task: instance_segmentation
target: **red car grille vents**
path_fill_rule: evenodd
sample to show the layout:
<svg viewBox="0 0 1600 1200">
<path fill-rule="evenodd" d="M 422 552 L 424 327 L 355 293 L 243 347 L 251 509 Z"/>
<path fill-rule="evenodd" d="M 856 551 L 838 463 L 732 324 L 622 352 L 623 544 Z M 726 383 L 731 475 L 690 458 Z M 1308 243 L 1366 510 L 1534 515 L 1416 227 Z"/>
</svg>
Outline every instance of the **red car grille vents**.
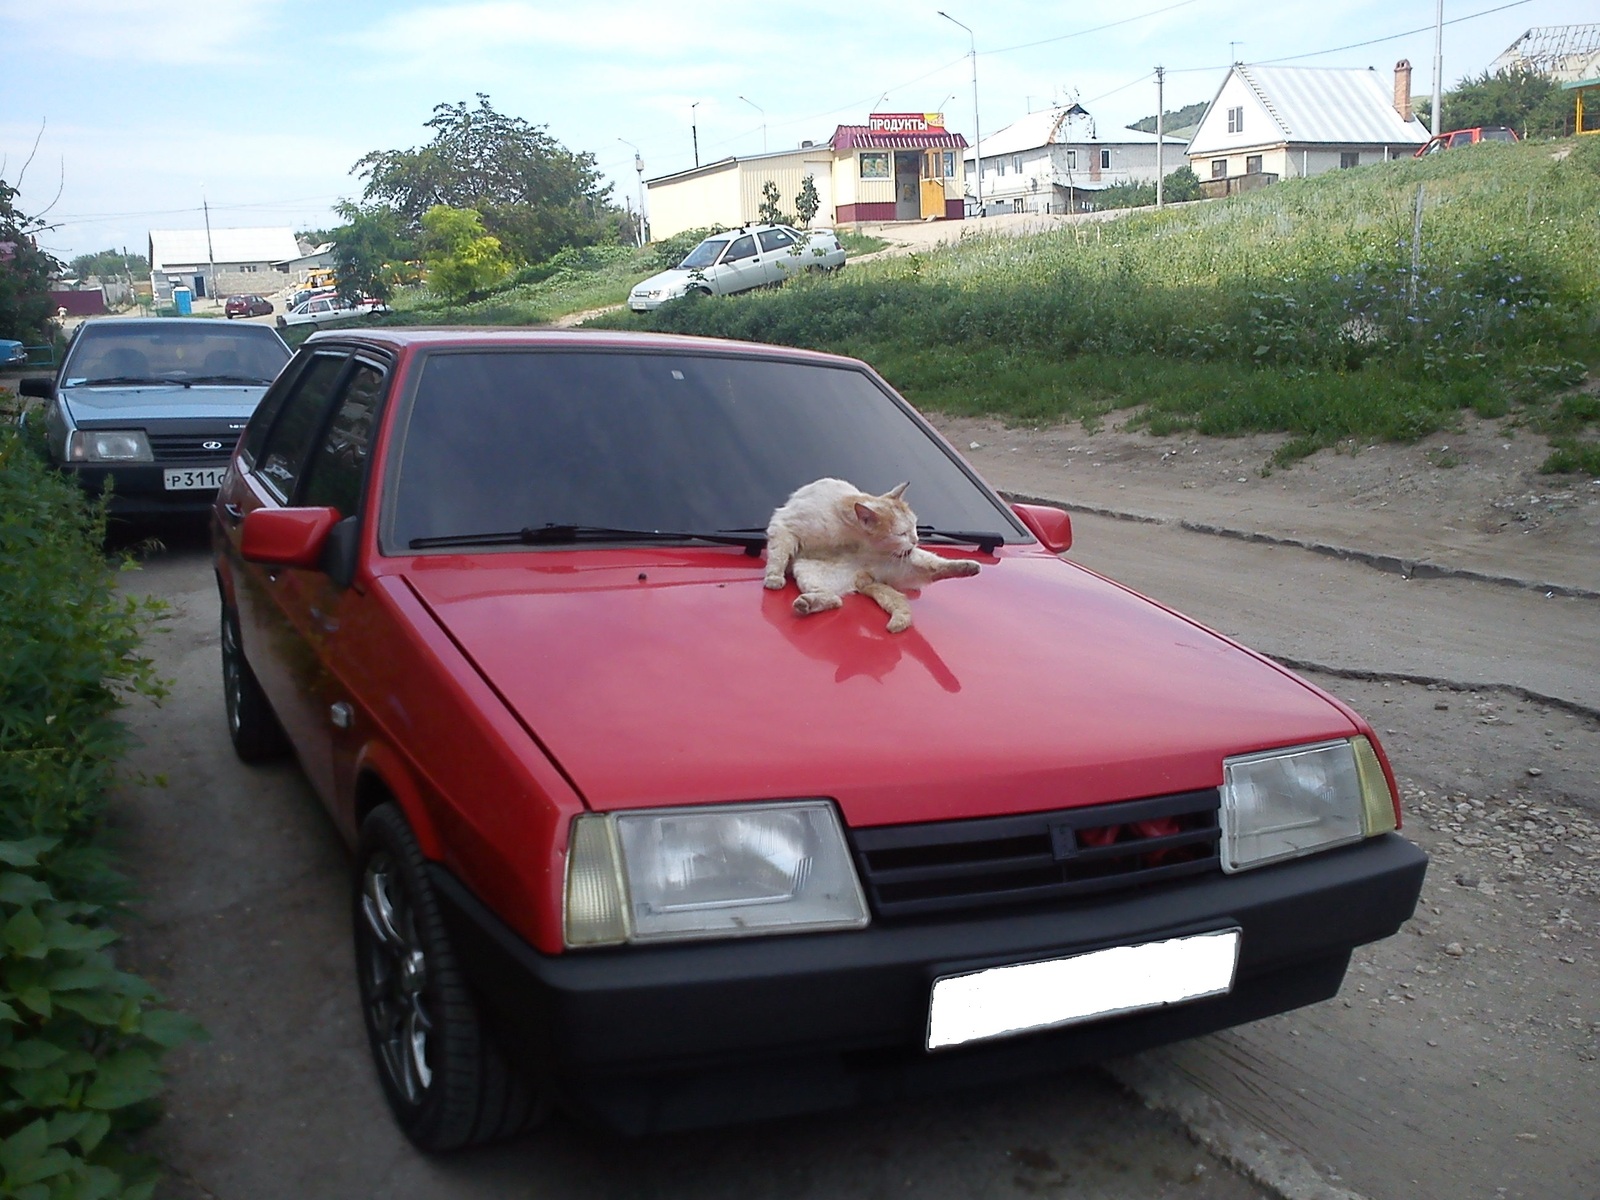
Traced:
<svg viewBox="0 0 1600 1200">
<path fill-rule="evenodd" d="M 891 918 L 1066 898 L 1144 886 L 1170 878 L 1218 870 L 1218 790 L 1209 789 L 1162 797 L 1025 815 L 850 830 L 858 866 L 876 916 Z"/>
</svg>

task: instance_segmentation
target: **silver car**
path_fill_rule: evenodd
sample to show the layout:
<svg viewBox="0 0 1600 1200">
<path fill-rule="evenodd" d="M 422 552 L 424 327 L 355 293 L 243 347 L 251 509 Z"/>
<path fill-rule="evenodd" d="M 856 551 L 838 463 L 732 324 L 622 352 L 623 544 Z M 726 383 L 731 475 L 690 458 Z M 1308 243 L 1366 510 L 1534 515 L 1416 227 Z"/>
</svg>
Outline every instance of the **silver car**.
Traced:
<svg viewBox="0 0 1600 1200">
<path fill-rule="evenodd" d="M 801 231 L 785 225 L 754 224 L 712 235 L 700 243 L 677 266 L 647 279 L 630 290 L 629 307 L 635 311 L 647 311 L 695 290 L 712 295 L 724 295 L 778 283 L 801 270 L 834 270 L 845 263 L 846 253 L 832 229 Z"/>
</svg>

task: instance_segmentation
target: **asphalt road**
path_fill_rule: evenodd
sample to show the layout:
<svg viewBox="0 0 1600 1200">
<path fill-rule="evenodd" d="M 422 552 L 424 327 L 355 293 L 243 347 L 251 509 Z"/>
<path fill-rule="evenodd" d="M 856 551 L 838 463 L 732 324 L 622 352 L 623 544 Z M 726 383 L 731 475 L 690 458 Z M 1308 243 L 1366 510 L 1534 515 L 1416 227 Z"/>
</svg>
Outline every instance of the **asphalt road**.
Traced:
<svg viewBox="0 0 1600 1200">
<path fill-rule="evenodd" d="M 232 755 L 222 718 L 215 586 L 201 533 L 172 527 L 122 586 L 166 598 L 173 616 L 149 647 L 174 689 L 161 707 L 141 705 L 129 717 L 144 743 L 130 765 L 167 782 L 122 794 L 113 813 L 122 853 L 144 898 L 127 940 L 131 963 L 210 1030 L 211 1041 L 173 1054 L 168 1116 L 151 1137 L 151 1148 L 175 1168 L 173 1194 L 186 1200 L 278 1200 L 283 1196 L 340 1198 L 645 1197 L 743 1200 L 904 1196 L 943 1198 L 1067 1194 L 1087 1200 L 1250 1200 L 1271 1194 L 1197 1146 L 1176 1118 L 1152 1111 L 1101 1071 L 1090 1070 L 1027 1085 L 727 1130 L 628 1141 L 561 1120 L 512 1144 L 432 1160 L 415 1152 L 395 1130 L 377 1086 L 356 1001 L 347 912 L 349 863 L 344 848 L 295 765 L 247 768 Z"/>
</svg>

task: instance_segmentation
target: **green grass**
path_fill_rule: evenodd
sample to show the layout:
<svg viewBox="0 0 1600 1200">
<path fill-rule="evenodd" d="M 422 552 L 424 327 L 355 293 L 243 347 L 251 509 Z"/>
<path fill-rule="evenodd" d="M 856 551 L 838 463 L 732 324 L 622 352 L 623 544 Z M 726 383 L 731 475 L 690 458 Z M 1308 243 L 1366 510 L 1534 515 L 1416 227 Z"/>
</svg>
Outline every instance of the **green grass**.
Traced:
<svg viewBox="0 0 1600 1200">
<path fill-rule="evenodd" d="M 834 231 L 842 247 L 846 250 L 848 258 L 854 258 L 886 248 L 890 243 L 883 239 L 849 229 L 839 228 Z"/>
<path fill-rule="evenodd" d="M 816 347 L 865 356 L 923 408 L 1037 420 L 1081 419 L 1124 408 L 1152 431 L 1190 428 L 1213 434 L 1288 432 L 1291 458 L 1348 436 L 1407 440 L 1450 425 L 1464 409 L 1494 418 L 1524 408 L 1535 416 L 1600 359 L 1600 143 L 1583 144 L 1524 143 L 1380 165 L 1284 183 L 1234 199 L 1017 238 L 980 235 L 949 248 L 855 265 L 832 279 L 799 281 L 778 291 L 670 305 L 644 319 L 614 314 L 603 323 Z M 1412 220 L 1419 184 L 1425 192 L 1422 236 L 1412 247 Z M 1581 439 L 1600 419 L 1579 413 L 1564 438 Z"/>
</svg>

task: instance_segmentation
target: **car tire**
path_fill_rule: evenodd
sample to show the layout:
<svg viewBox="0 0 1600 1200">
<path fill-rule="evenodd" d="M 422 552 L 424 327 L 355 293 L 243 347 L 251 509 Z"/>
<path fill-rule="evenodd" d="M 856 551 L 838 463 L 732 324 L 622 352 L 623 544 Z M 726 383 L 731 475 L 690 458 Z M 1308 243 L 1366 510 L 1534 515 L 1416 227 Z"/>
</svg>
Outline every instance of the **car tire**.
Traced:
<svg viewBox="0 0 1600 1200">
<path fill-rule="evenodd" d="M 221 648 L 224 703 L 230 738 L 238 758 L 246 762 L 260 762 L 282 757 L 288 752 L 289 743 L 283 730 L 243 653 L 236 613 L 224 602 L 221 617 Z"/>
<path fill-rule="evenodd" d="M 425 1152 L 451 1151 L 506 1138 L 531 1127 L 550 1110 L 544 1095 L 511 1067 L 495 1043 L 451 947 L 438 898 L 427 876 L 425 860 L 403 814 L 392 802 L 373 809 L 361 826 L 353 904 L 355 950 L 362 1008 L 379 1080 L 399 1126 L 412 1143 Z"/>
</svg>

